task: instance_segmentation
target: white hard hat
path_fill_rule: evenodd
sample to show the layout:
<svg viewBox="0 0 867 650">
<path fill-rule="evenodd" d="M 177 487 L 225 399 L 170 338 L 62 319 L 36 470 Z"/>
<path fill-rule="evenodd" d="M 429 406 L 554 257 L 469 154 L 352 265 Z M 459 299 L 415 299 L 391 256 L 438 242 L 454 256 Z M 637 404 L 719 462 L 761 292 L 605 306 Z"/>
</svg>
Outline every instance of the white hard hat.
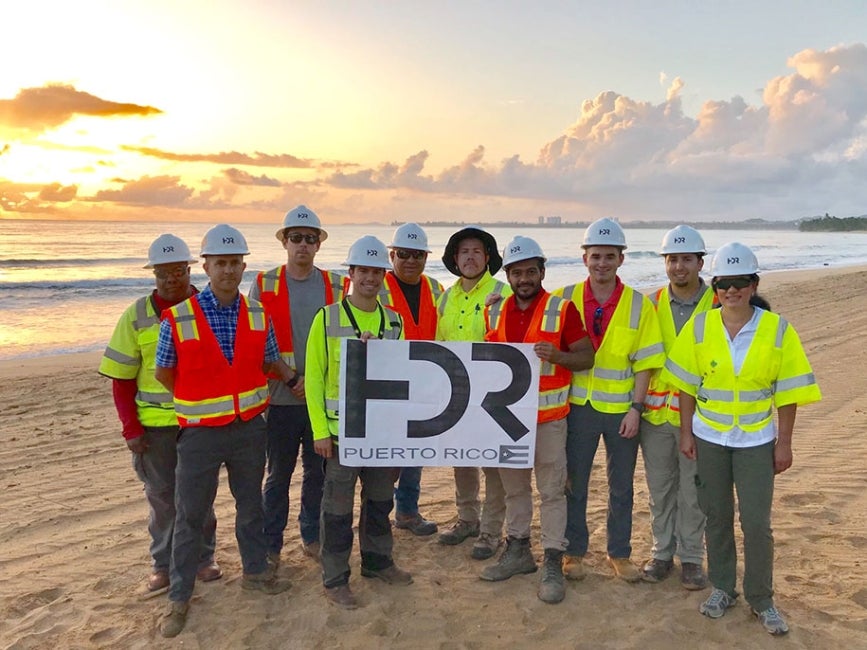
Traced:
<svg viewBox="0 0 867 650">
<path fill-rule="evenodd" d="M 159 264 L 182 263 L 193 264 L 198 261 L 192 258 L 191 253 L 186 243 L 180 238 L 172 234 L 162 234 L 153 241 L 148 250 L 148 263 L 142 268 L 149 269 Z"/>
<path fill-rule="evenodd" d="M 706 253 L 706 248 L 704 240 L 697 230 L 687 225 L 680 225 L 666 232 L 663 238 L 660 255 L 693 253 L 702 255 Z"/>
<path fill-rule="evenodd" d="M 321 227 L 321 223 L 317 215 L 311 210 L 303 205 L 299 205 L 286 213 L 284 217 L 282 226 L 275 234 L 276 238 L 282 242 L 284 238 L 284 233 L 287 228 L 298 227 L 307 227 L 319 230 L 320 236 L 320 242 L 327 239 L 328 233 Z"/>
<path fill-rule="evenodd" d="M 503 258 L 503 265 L 508 272 L 508 267 L 512 264 L 529 259 L 540 258 L 544 263 L 547 259 L 544 255 L 541 248 L 537 242 L 531 238 L 519 235 L 514 237 L 512 241 L 508 243 L 504 249 Z"/>
<path fill-rule="evenodd" d="M 757 274 L 759 268 L 757 258 L 750 248 L 738 242 L 730 242 L 718 248 L 711 263 L 711 276 L 718 277 L 749 275 Z"/>
<path fill-rule="evenodd" d="M 592 246 L 614 246 L 623 249 L 627 249 L 625 235 L 620 225 L 615 221 L 608 217 L 604 217 L 590 224 L 585 231 L 582 244 L 582 248 L 586 248 Z"/>
<path fill-rule="evenodd" d="M 428 246 L 428 242 L 426 233 L 420 226 L 415 223 L 410 222 L 400 225 L 394 232 L 389 248 L 400 248 L 424 251 L 430 253 Z"/>
<path fill-rule="evenodd" d="M 376 268 L 391 269 L 391 265 L 386 247 L 379 239 L 372 235 L 365 235 L 352 244 L 349 250 L 347 258 L 343 263 L 344 266 L 363 266 Z"/>
<path fill-rule="evenodd" d="M 227 224 L 218 224 L 207 231 L 203 237 L 200 256 L 216 255 L 248 255 L 249 252 L 246 240 L 239 230 Z"/>
</svg>

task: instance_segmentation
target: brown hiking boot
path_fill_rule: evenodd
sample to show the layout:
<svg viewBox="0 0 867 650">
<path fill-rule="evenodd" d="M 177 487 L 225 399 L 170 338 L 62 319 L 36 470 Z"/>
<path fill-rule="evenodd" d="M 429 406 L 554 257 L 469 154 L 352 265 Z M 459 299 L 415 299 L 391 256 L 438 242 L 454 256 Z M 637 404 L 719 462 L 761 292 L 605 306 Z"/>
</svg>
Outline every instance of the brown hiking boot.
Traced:
<svg viewBox="0 0 867 650">
<path fill-rule="evenodd" d="M 658 583 L 667 577 L 673 568 L 673 560 L 663 560 L 655 558 L 651 558 L 644 565 L 641 570 L 641 579 L 647 582 L 654 583 Z"/>
<path fill-rule="evenodd" d="M 682 572 L 681 577 L 681 585 L 688 590 L 703 590 L 707 585 L 707 577 L 704 572 L 701 564 L 681 562 L 681 568 Z"/>
<path fill-rule="evenodd" d="M 341 608 L 350 610 L 358 607 L 357 601 L 354 595 L 351 591 L 348 585 L 341 585 L 334 587 L 325 589 L 325 594 L 328 601 L 333 604 Z"/>
<path fill-rule="evenodd" d="M 638 568 L 627 558 L 614 558 L 609 556 L 608 561 L 614 571 L 616 577 L 627 582 L 633 583 L 638 582 L 641 578 Z"/>
<path fill-rule="evenodd" d="M 562 569 L 564 574 L 567 579 L 575 581 L 579 581 L 584 579 L 586 574 L 584 564 L 584 556 L 575 556 L 564 554 L 562 562 Z"/>
<path fill-rule="evenodd" d="M 361 567 L 361 576 L 371 578 L 379 578 L 388 584 L 399 585 L 407 585 L 412 584 L 413 579 L 410 573 L 399 568 L 393 564 L 385 569 L 377 570 Z"/>
</svg>

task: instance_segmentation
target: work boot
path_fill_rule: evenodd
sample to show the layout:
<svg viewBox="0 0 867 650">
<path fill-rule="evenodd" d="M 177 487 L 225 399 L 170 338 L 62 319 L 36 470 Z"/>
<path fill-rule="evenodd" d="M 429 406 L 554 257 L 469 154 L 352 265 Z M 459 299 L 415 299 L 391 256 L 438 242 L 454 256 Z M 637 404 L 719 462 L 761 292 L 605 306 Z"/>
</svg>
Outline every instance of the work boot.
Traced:
<svg viewBox="0 0 867 650">
<path fill-rule="evenodd" d="M 456 545 L 461 543 L 470 537 L 477 537 L 479 534 L 479 521 L 471 522 L 465 520 L 459 519 L 453 526 L 439 535 L 438 539 L 439 543 L 446 545 Z"/>
<path fill-rule="evenodd" d="M 563 556 L 563 564 L 562 569 L 567 579 L 576 581 L 583 580 L 586 574 L 584 566 L 584 555 L 576 556 L 565 554 Z"/>
<path fill-rule="evenodd" d="M 272 568 L 257 574 L 243 574 L 241 585 L 242 589 L 260 591 L 270 595 L 274 595 L 287 591 L 291 586 L 291 582 L 287 580 L 278 578 L 276 573 Z"/>
<path fill-rule="evenodd" d="M 189 601 L 177 602 L 179 601 L 171 601 L 168 610 L 162 620 L 160 628 L 161 633 L 164 638 L 171 638 L 175 637 L 184 629 L 189 609 Z"/>
<path fill-rule="evenodd" d="M 537 566 L 530 550 L 530 538 L 519 539 L 511 536 L 507 538 L 506 547 L 496 564 L 486 567 L 480 575 L 481 579 L 489 581 L 500 581 L 505 580 L 515 575 L 532 573 L 537 570 Z"/>
<path fill-rule="evenodd" d="M 563 555 L 563 551 L 555 549 L 545 549 L 544 556 L 543 570 L 538 591 L 538 596 L 543 602 L 553 604 L 561 602 L 565 596 L 565 580 L 562 568 Z"/>
</svg>

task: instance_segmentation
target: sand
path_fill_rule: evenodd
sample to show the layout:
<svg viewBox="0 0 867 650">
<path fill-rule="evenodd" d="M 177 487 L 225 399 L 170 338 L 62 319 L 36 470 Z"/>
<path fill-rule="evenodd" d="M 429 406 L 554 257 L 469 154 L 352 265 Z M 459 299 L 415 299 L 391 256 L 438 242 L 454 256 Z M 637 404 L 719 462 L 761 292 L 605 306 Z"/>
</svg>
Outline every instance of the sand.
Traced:
<svg viewBox="0 0 867 650">
<path fill-rule="evenodd" d="M 406 531 L 395 531 L 396 562 L 414 574 L 415 584 L 396 588 L 360 577 L 356 544 L 351 583 L 363 607 L 345 612 L 325 603 L 317 565 L 301 555 L 297 526 L 290 524 L 280 573 L 294 581 L 291 591 L 274 597 L 240 590 L 240 561 L 233 532 L 233 503 L 223 474 L 216 505 L 218 520 L 217 558 L 226 573 L 222 580 L 197 586 L 187 627 L 174 641 L 162 640 L 157 628 L 167 597 L 148 594 L 143 586 L 149 570 L 146 502 L 120 434 L 107 380 L 96 375 L 99 353 L 0 362 L 0 489 L 0 648 L 244 648 L 627 648 L 714 647 L 741 648 L 867 648 L 867 556 L 867 454 L 867 268 L 771 274 L 763 278 L 761 291 L 799 331 L 824 393 L 824 401 L 800 410 L 795 430 L 793 467 L 777 479 L 774 511 L 776 600 L 793 628 L 785 641 L 764 634 L 742 601 L 719 622 L 703 618 L 696 609 L 708 592 L 683 591 L 675 574 L 661 584 L 627 584 L 614 579 L 605 563 L 605 484 L 601 450 L 593 474 L 588 517 L 591 531 L 590 574 L 582 583 L 568 583 L 566 601 L 553 607 L 536 599 L 537 573 L 494 584 L 477 579 L 484 564 L 469 558 L 470 544 L 444 548 L 434 538 L 416 538 Z M 446 526 L 455 516 L 450 469 L 426 469 L 423 479 L 422 513 Z M 635 481 L 634 561 L 647 559 L 650 547 L 648 496 L 640 459 Z M 297 515 L 297 486 L 293 486 L 291 519 Z M 537 524 L 534 528 L 534 552 L 540 556 Z"/>
</svg>

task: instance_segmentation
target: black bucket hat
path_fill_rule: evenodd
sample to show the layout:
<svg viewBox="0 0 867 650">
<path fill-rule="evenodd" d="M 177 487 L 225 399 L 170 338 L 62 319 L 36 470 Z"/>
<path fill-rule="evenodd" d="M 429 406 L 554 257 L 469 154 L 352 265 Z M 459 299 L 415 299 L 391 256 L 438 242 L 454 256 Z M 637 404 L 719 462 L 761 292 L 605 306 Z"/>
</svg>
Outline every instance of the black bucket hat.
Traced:
<svg viewBox="0 0 867 650">
<path fill-rule="evenodd" d="M 446 245 L 442 259 L 444 265 L 451 273 L 457 276 L 461 276 L 461 273 L 454 260 L 456 249 L 461 241 L 468 238 L 476 238 L 482 241 L 485 246 L 487 254 L 489 258 L 488 265 L 489 272 L 493 275 L 497 273 L 502 266 L 502 257 L 498 251 L 495 237 L 478 226 L 466 226 L 452 235 Z"/>
</svg>

